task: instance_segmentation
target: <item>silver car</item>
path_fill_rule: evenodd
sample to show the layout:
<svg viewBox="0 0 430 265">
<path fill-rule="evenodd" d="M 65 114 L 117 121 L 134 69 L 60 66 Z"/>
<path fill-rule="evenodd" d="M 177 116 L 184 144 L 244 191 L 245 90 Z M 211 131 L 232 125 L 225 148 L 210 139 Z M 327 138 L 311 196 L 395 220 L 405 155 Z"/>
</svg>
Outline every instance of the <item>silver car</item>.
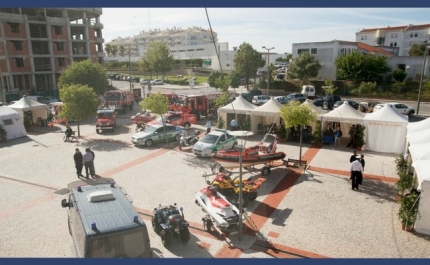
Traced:
<svg viewBox="0 0 430 265">
<path fill-rule="evenodd" d="M 195 156 L 202 157 L 210 157 L 212 153 L 214 148 L 221 150 L 227 150 L 235 148 L 237 144 L 236 138 L 228 133 L 228 131 L 219 129 L 215 129 L 215 130 L 207 134 L 201 139 L 193 146 L 193 152 Z"/>
<path fill-rule="evenodd" d="M 165 142 L 167 137 L 169 141 L 170 140 L 174 140 L 179 142 L 181 136 L 181 132 L 185 130 L 185 128 L 181 126 L 176 126 L 168 124 L 165 125 L 165 129 L 162 124 L 157 124 L 146 128 L 144 131 L 137 133 L 133 136 L 131 140 L 134 145 L 144 145 L 148 147 L 152 146 L 154 143 Z"/>
</svg>

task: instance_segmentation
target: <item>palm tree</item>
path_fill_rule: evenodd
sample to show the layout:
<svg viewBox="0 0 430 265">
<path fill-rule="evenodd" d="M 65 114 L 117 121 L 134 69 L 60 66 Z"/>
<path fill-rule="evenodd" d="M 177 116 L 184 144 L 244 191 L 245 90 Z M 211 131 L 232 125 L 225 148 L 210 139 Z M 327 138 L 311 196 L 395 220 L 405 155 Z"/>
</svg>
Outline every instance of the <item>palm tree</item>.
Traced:
<svg viewBox="0 0 430 265">
<path fill-rule="evenodd" d="M 112 52 L 112 46 L 110 44 L 106 44 L 105 46 L 105 50 L 107 54 L 108 58 Z"/>
<path fill-rule="evenodd" d="M 118 47 L 115 45 L 113 45 L 111 49 L 111 52 L 114 57 L 115 57 L 118 51 Z"/>
<path fill-rule="evenodd" d="M 122 45 L 120 45 L 119 50 L 120 55 L 123 57 L 124 57 L 125 49 L 126 48 Z"/>
</svg>

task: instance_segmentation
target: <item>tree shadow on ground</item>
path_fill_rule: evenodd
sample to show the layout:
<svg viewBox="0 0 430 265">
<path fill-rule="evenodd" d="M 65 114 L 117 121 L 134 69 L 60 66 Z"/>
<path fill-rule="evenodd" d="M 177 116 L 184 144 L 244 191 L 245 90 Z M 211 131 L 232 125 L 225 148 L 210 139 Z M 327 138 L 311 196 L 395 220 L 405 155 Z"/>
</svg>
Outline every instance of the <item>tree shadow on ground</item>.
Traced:
<svg viewBox="0 0 430 265">
<path fill-rule="evenodd" d="M 89 139 L 81 138 L 79 143 L 85 146 L 86 147 L 90 147 L 92 150 L 97 151 L 114 151 L 123 150 L 127 149 L 134 148 L 130 143 L 124 141 L 108 139 Z"/>
</svg>

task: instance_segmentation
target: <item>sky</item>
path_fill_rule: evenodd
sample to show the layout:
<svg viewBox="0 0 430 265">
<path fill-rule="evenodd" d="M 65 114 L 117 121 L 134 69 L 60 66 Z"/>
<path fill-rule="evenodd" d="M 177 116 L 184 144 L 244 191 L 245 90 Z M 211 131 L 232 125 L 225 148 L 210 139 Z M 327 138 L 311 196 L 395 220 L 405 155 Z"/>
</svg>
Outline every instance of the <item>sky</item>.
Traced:
<svg viewBox="0 0 430 265">
<path fill-rule="evenodd" d="M 217 33 L 219 42 L 229 42 L 229 51 L 245 42 L 250 44 L 258 51 L 266 51 L 261 47 L 276 48 L 270 51 L 278 54 L 291 53 L 293 43 L 299 43 L 338 40 L 355 41 L 355 33 L 365 28 L 391 27 L 409 25 L 430 24 L 430 8 L 206 8 L 103 8 L 103 13 L 100 22 L 104 24 L 103 35 L 105 42 L 109 42 L 118 37 L 137 36 L 141 30 L 158 29 L 164 29 L 176 27 L 186 28 L 196 26 L 212 30 Z"/>
</svg>

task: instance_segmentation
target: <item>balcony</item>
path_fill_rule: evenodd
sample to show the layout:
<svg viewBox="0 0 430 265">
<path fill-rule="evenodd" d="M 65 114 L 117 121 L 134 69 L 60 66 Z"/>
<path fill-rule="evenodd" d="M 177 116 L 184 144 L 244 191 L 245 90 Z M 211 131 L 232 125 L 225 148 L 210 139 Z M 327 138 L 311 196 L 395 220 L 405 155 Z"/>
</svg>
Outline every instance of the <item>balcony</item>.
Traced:
<svg viewBox="0 0 430 265">
<path fill-rule="evenodd" d="M 102 29 L 104 28 L 104 25 L 101 23 L 94 23 L 93 27 L 95 28 Z"/>
<path fill-rule="evenodd" d="M 96 37 L 96 42 L 99 43 L 104 43 L 104 39 L 100 37 Z"/>
</svg>

